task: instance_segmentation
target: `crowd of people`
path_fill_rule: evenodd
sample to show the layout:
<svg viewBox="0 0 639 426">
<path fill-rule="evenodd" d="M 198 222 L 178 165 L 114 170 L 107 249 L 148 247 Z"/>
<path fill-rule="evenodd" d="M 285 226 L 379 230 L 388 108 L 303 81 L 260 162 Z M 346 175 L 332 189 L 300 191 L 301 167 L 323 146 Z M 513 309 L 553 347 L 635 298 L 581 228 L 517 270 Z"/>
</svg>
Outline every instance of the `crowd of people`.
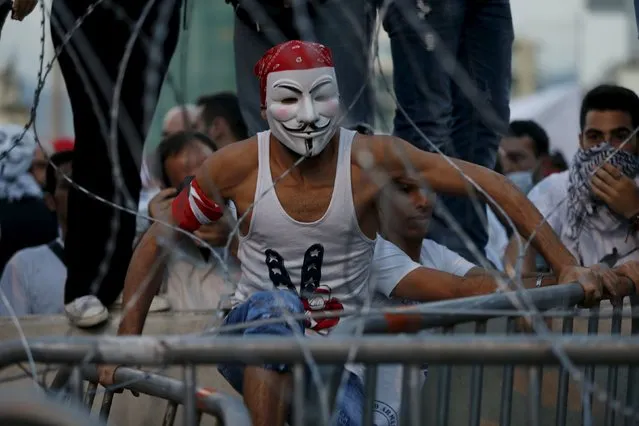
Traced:
<svg viewBox="0 0 639 426">
<path fill-rule="evenodd" d="M 100 32 L 115 19 L 99 5 L 91 29 L 72 36 L 59 60 L 74 111 L 75 141 L 58 141 L 40 152 L 31 132 L 24 135 L 20 126 L 0 126 L 0 217 L 0 287 L 8 303 L 0 304 L 0 315 L 65 313 L 74 326 L 91 327 L 105 323 L 113 306 L 125 307 L 117 334 L 141 334 L 148 311 L 225 309 L 224 326 L 298 314 L 441 300 L 492 293 L 510 288 L 518 275 L 528 289 L 577 281 L 584 288 L 585 305 L 634 293 L 626 279 L 639 286 L 639 148 L 634 130 L 639 126 L 639 96 L 627 88 L 604 84 L 585 93 L 580 114 L 579 151 L 568 165 L 540 125 L 532 121 L 508 122 L 512 25 L 508 0 L 493 0 L 438 9 L 421 2 L 395 1 L 387 8 L 383 24 L 391 39 L 397 107 L 394 135 L 375 135 L 371 127 L 373 104 L 367 77 L 372 31 L 355 31 L 370 28 L 381 5 L 369 0 L 346 2 L 353 10 L 345 11 L 343 2 L 328 0 L 309 6 L 310 29 L 295 26 L 295 9 L 287 2 L 257 10 L 233 1 L 237 13 L 235 27 L 237 94 L 227 92 L 201 96 L 193 105 L 175 105 L 163 119 L 162 139 L 152 151 L 141 152 L 159 87 L 148 87 L 146 43 L 152 41 L 152 26 L 144 27 L 124 77 L 115 140 L 101 133 L 100 115 L 110 118 L 111 98 L 94 110 L 91 96 L 78 70 L 102 59 L 104 78 L 115 80 L 126 29 L 104 45 Z M 220 373 L 242 394 L 255 425 L 284 425 L 289 412 L 291 378 L 288 364 L 249 365 L 219 365 Z M 290 335 L 325 336 L 346 319 L 309 317 L 303 320 L 231 329 L 242 335 Z M 363 407 L 362 366 L 348 366 L 348 381 L 337 405 L 339 424 L 359 425 Z M 168 32 L 157 73 L 163 77 L 179 33 L 179 0 L 163 0 L 153 7 L 151 23 L 168 10 Z M 84 2 L 54 1 L 52 25 L 55 43 L 61 44 L 60 32 L 86 9 Z M 398 412 L 398 366 L 381 369 L 376 398 Z M 115 366 L 100 366 L 100 383 L 112 385 Z M 138 4 L 121 2 L 132 18 L 142 13 Z M 137 217 L 104 202 L 137 207 Z M 520 269 L 517 261 L 525 240 L 531 238 Z M 336 33 L 336 20 L 348 18 Z M 322 44 L 298 39 L 317 38 Z"/>
</svg>

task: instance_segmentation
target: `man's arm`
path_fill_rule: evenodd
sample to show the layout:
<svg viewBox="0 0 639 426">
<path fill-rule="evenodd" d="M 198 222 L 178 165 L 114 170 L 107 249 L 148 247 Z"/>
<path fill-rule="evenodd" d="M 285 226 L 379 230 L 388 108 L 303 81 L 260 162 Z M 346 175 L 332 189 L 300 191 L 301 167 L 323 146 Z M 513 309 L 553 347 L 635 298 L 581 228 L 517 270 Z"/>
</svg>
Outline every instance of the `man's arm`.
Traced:
<svg viewBox="0 0 639 426">
<path fill-rule="evenodd" d="M 459 160 L 452 160 L 457 169 L 450 164 L 450 160 L 438 155 L 425 152 L 414 147 L 401 139 L 388 136 L 375 136 L 371 145 L 374 159 L 390 174 L 391 178 L 410 177 L 410 172 L 405 166 L 408 161 L 434 191 L 454 195 L 475 195 L 474 189 L 466 180 L 463 175 L 467 176 L 488 194 L 505 212 L 511 219 L 522 236 L 528 237 L 534 233 L 533 245 L 549 262 L 555 272 L 559 275 L 564 267 L 579 266 L 577 261 L 556 236 L 551 227 L 546 224 L 540 225 L 544 219 L 539 212 L 523 194 L 503 176 L 483 167 Z"/>
<path fill-rule="evenodd" d="M 510 240 L 504 254 L 504 269 L 507 275 L 511 277 L 515 276 L 516 265 L 522 249 L 526 246 L 526 240 L 523 238 L 515 234 Z M 536 264 L 536 257 L 537 253 L 535 249 L 529 245 L 528 246 L 523 255 L 522 264 L 522 274 L 534 273 L 537 269 Z"/>
<path fill-rule="evenodd" d="M 391 294 L 391 297 L 402 298 L 422 302 L 426 302 L 476 296 L 494 293 L 499 287 L 496 274 L 477 267 L 473 268 L 463 277 L 458 276 L 437 270 L 424 267 L 419 267 L 410 272 L 401 279 Z M 557 282 L 553 275 L 538 276 L 539 275 L 525 276 L 522 280 L 525 288 L 535 288 L 538 281 L 541 277 L 542 286 L 553 285 Z M 509 281 L 506 276 L 500 275 L 505 281 Z M 511 286 L 510 289 L 516 289 Z"/>
</svg>

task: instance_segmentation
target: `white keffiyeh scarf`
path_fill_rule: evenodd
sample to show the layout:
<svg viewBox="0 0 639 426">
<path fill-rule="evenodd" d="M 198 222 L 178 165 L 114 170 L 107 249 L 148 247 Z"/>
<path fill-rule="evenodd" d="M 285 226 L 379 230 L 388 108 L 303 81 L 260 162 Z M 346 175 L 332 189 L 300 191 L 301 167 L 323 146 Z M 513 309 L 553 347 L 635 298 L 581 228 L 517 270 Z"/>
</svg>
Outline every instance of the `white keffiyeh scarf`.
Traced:
<svg viewBox="0 0 639 426">
<path fill-rule="evenodd" d="M 26 132 L 23 136 L 23 127 L 15 124 L 4 124 L 0 126 L 0 199 L 5 199 L 11 201 L 16 201 L 28 196 L 37 197 L 41 197 L 42 193 L 41 189 L 29 171 L 32 163 L 36 146 L 36 142 L 31 132 Z"/>
</svg>

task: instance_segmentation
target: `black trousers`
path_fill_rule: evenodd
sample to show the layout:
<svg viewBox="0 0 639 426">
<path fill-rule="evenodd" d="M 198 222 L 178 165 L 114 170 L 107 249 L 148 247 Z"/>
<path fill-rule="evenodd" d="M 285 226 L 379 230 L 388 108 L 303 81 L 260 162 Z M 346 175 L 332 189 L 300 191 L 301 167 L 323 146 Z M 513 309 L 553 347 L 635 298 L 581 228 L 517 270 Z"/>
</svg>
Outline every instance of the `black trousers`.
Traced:
<svg viewBox="0 0 639 426">
<path fill-rule="evenodd" d="M 130 209 L 136 210 L 141 186 L 139 168 L 143 145 L 157 102 L 160 89 L 179 37 L 181 0 L 154 0 L 149 10 L 146 0 L 105 0 L 96 7 L 65 44 L 66 36 L 95 0 L 54 0 L 52 7 L 51 34 L 56 51 L 62 46 L 58 61 L 68 92 L 73 112 L 75 139 L 72 179 L 80 186 L 109 202 L 124 205 L 128 195 Z M 65 289 L 65 304 L 83 295 L 94 294 L 107 306 L 113 303 L 123 289 L 124 281 L 132 253 L 132 245 L 135 235 L 135 215 L 116 209 L 76 188 L 69 193 L 68 228 L 65 244 L 68 273 Z M 126 49 L 132 34 L 138 34 L 126 66 L 119 99 L 114 103 L 114 92 L 121 62 L 126 61 Z M 111 109 L 117 105 L 117 142 L 110 138 Z M 135 27 L 138 21 L 143 22 L 139 30 Z M 148 10 L 145 20 L 140 20 Z"/>
</svg>

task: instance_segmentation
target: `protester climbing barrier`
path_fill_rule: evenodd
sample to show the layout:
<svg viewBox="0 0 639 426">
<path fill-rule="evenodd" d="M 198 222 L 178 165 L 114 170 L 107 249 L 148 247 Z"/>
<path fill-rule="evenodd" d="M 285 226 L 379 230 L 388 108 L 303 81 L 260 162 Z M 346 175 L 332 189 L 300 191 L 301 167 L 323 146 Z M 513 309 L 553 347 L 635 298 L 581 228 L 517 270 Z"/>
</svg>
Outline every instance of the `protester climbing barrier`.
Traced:
<svg viewBox="0 0 639 426">
<path fill-rule="evenodd" d="M 626 300 L 624 306 L 612 308 L 608 303 L 590 310 L 573 308 L 583 300 L 583 291 L 578 284 L 561 286 L 418 305 L 391 312 L 361 316 L 362 321 L 342 321 L 331 337 L 304 340 L 264 336 L 248 338 L 211 334 L 158 337 L 53 337 L 28 340 L 29 356 L 22 341 L 6 341 L 0 344 L 0 368 L 34 359 L 36 363 L 62 366 L 45 394 L 60 400 L 61 396 L 91 408 L 96 395 L 102 395 L 98 416 L 104 421 L 108 418 L 114 393 L 96 385 L 96 364 L 139 365 L 146 369 L 171 365 L 183 367 L 183 381 L 127 367 L 118 368 L 115 375 L 116 387 L 150 395 L 167 401 L 162 425 L 174 425 L 179 404 L 183 406 L 183 425 L 199 425 L 201 415 L 211 415 L 222 425 L 251 425 L 248 411 L 238 396 L 208 389 L 198 381 L 198 367 L 219 363 L 238 362 L 255 365 L 267 362 L 284 362 L 292 365 L 294 387 L 311 392 L 293 392 L 291 421 L 294 426 L 329 424 L 329 411 L 323 411 L 322 399 L 331 407 L 345 362 L 365 363 L 363 425 L 469 425 L 473 426 L 512 425 L 639 425 L 639 395 L 637 391 L 639 359 L 639 342 L 636 300 Z M 401 408 L 398 412 L 375 400 L 376 369 L 385 364 L 402 364 Z M 319 367 L 320 387 L 305 374 L 309 356 Z M 38 423 L 27 418 L 34 410 L 24 411 L 25 424 L 72 426 L 78 420 L 69 418 L 67 423 Z M 545 321 L 518 306 L 524 299 L 544 313 Z M 425 363 L 429 366 L 426 385 L 421 389 L 414 378 L 423 373 Z M 5 414 L 6 405 L 0 405 L 0 425 Z M 127 391 L 114 398 L 130 398 Z M 531 322 L 537 331 L 531 332 Z"/>
</svg>

